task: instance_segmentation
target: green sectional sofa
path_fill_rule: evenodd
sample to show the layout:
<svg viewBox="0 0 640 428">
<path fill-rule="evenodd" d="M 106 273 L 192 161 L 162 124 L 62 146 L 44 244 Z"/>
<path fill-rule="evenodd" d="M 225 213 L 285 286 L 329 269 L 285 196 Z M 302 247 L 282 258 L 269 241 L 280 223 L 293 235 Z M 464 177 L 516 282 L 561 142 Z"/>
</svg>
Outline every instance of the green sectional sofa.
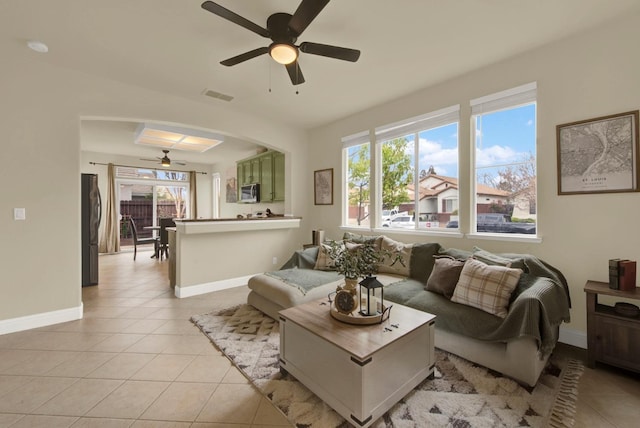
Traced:
<svg viewBox="0 0 640 428">
<path fill-rule="evenodd" d="M 368 237 L 345 234 L 346 241 L 358 243 L 366 241 L 383 248 L 401 253 L 405 262 L 401 265 L 382 262 L 378 267 L 377 279 L 384 284 L 384 297 L 386 302 L 404 305 L 437 315 L 435 343 L 437 347 L 499 372 L 527 385 L 534 386 L 557 342 L 559 325 L 569 321 L 570 297 L 566 281 L 559 271 L 535 256 L 523 254 L 493 254 L 478 248 L 471 251 L 443 248 L 437 243 L 404 244 L 384 236 Z M 345 280 L 329 267 L 321 246 L 296 252 L 280 270 L 257 275 L 250 279 L 248 303 L 277 320 L 278 311 L 308 301 L 327 297 Z"/>
</svg>

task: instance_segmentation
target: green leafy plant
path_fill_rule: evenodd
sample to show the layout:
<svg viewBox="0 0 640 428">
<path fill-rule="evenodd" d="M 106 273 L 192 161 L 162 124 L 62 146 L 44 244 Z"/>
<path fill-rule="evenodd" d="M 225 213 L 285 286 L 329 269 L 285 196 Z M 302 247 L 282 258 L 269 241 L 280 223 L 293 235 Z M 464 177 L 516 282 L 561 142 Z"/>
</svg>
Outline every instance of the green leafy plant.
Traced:
<svg viewBox="0 0 640 428">
<path fill-rule="evenodd" d="M 326 242 L 328 255 L 333 261 L 337 272 L 343 275 L 348 279 L 356 279 L 363 277 L 370 276 L 377 272 L 379 263 L 385 260 L 386 257 L 393 257 L 392 265 L 398 262 L 404 266 L 401 254 L 377 248 L 372 241 L 359 244 L 349 242 L 333 241 Z"/>
</svg>

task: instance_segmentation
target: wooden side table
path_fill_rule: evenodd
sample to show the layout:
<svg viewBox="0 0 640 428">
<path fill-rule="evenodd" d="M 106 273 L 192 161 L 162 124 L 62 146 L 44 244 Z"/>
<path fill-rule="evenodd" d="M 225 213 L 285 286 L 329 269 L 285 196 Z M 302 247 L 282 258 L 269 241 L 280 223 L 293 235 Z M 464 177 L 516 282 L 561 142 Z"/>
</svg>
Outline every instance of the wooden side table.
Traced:
<svg viewBox="0 0 640 428">
<path fill-rule="evenodd" d="M 583 290 L 587 293 L 587 314 L 588 366 L 594 369 L 596 362 L 601 362 L 640 373 L 640 315 L 633 317 L 623 316 L 616 312 L 613 306 L 598 304 L 598 295 L 605 295 L 640 301 L 640 292 L 637 288 L 633 291 L 623 291 L 610 289 L 608 283 L 588 280 Z"/>
</svg>

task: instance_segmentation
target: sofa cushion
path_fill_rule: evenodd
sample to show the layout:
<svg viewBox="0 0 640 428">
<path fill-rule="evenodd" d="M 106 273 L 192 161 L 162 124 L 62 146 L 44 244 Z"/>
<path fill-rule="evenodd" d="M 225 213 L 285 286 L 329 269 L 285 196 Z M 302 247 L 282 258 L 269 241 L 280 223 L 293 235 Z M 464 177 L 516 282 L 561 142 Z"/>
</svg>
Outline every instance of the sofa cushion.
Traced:
<svg viewBox="0 0 640 428">
<path fill-rule="evenodd" d="M 435 258 L 435 263 L 426 285 L 426 290 L 428 290 L 442 295 L 450 299 L 453 295 L 456 286 L 465 262 L 446 256 Z"/>
<path fill-rule="evenodd" d="M 430 276 L 435 262 L 434 256 L 438 254 L 442 247 L 439 243 L 417 243 L 413 245 L 409 262 L 409 277 L 425 284 Z"/>
<path fill-rule="evenodd" d="M 452 248 L 442 248 L 439 250 L 439 254 L 449 256 L 459 260 L 465 260 L 473 255 L 473 253 L 469 251 L 460 249 Z"/>
<path fill-rule="evenodd" d="M 378 272 L 387 273 L 409 277 L 411 257 L 412 244 L 406 244 L 392 239 L 385 236 L 383 236 L 381 240 L 381 250 L 388 253 L 383 257 L 382 261 L 378 263 Z M 400 255 L 400 260 L 396 257 Z"/>
<path fill-rule="evenodd" d="M 525 263 L 523 258 L 510 258 L 500 255 L 489 252 L 478 247 L 474 245 L 472 257 L 485 263 L 489 265 L 494 265 L 503 266 L 525 270 Z"/>
<path fill-rule="evenodd" d="M 384 290 L 384 300 L 387 301 L 399 304 L 404 305 L 418 293 L 424 290 L 424 284 L 418 281 L 410 279 L 403 279 L 399 276 L 396 281 L 385 285 Z"/>
<path fill-rule="evenodd" d="M 454 291 L 451 301 L 478 308 L 502 318 L 506 317 L 508 311 L 509 299 L 519 280 L 523 270 L 499 266 L 491 266 L 474 259 L 468 259 L 465 263 Z"/>
</svg>

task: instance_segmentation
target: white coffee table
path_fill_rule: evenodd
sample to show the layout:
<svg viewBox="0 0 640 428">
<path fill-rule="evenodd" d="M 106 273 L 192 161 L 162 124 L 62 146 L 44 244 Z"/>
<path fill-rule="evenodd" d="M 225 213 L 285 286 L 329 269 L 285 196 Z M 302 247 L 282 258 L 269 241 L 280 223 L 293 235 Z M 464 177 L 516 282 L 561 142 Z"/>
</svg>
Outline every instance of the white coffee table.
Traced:
<svg viewBox="0 0 640 428">
<path fill-rule="evenodd" d="M 435 360 L 434 349 L 434 331 L 435 315 L 394 304 L 391 310 L 389 319 L 380 324 L 368 325 L 352 325 L 336 320 L 330 315 L 329 304 L 325 298 L 280 311 L 280 370 L 290 373 L 354 426 L 367 427 L 381 416 L 421 382 L 433 373 Z"/>
</svg>

